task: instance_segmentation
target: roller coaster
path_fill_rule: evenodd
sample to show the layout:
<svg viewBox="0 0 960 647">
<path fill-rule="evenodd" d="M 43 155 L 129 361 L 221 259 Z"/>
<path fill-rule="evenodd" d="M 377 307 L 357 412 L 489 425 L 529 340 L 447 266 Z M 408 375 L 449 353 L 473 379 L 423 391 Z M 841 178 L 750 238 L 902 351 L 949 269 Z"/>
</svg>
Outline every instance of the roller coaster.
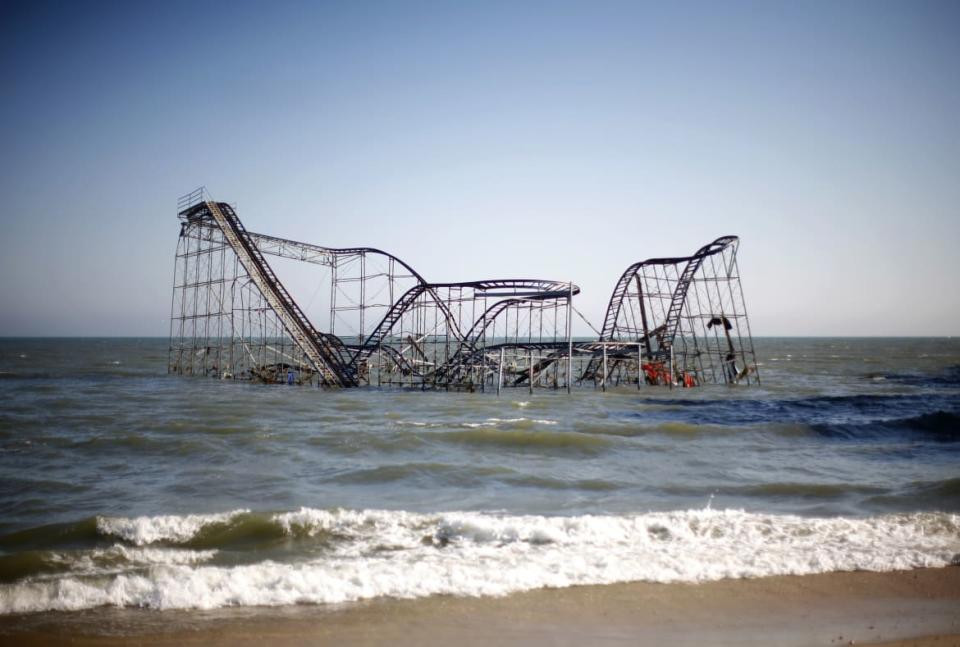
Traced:
<svg viewBox="0 0 960 647">
<path fill-rule="evenodd" d="M 203 187 L 178 199 L 177 215 L 180 221 L 171 307 L 168 370 L 171 374 L 339 388 L 367 386 L 500 392 L 504 388 L 555 389 L 665 386 L 670 388 L 720 384 L 760 384 L 737 263 L 738 237 L 724 235 L 689 256 L 651 259 L 629 265 L 614 286 L 600 330 L 594 338 L 573 337 L 573 314 L 588 321 L 574 305 L 581 288 L 571 282 L 531 279 L 498 279 L 451 283 L 431 283 L 401 259 L 376 248 L 330 248 L 248 231 L 230 204 L 212 200 Z M 296 301 L 273 267 L 280 263 L 311 271 L 307 287 L 314 295 L 305 303 Z"/>
</svg>

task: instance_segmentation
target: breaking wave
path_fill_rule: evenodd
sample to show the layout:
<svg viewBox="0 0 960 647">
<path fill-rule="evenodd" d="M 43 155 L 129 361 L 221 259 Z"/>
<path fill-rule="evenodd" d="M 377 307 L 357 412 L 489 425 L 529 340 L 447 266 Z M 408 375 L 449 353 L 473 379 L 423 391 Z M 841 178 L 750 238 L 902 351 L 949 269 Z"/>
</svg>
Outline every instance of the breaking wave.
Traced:
<svg viewBox="0 0 960 647">
<path fill-rule="evenodd" d="M 280 513 L 253 513 L 241 510 L 219 514 L 124 518 L 104 517 L 55 528 L 50 526 L 0 537 L 0 546 L 29 548 L 0 562 L 0 613 L 82 609 L 105 605 L 162 609 L 347 602 L 384 596 L 410 598 L 439 594 L 466 596 L 500 595 L 537 588 L 634 581 L 683 582 L 858 570 L 883 571 L 944 566 L 960 562 L 960 515 L 941 513 L 910 513 L 861 518 L 812 518 L 708 509 L 628 515 L 590 515 L 559 517 L 472 512 L 422 513 L 399 511 L 302 508 Z"/>
</svg>

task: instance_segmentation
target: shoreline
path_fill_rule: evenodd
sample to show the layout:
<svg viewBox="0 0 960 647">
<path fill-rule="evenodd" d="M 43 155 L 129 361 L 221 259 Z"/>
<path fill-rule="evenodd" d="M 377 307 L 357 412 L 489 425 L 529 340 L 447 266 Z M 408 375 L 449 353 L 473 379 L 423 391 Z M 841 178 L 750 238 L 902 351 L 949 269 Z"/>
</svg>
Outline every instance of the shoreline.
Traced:
<svg viewBox="0 0 960 647">
<path fill-rule="evenodd" d="M 655 584 L 642 582 L 536 590 L 495 598 L 467 598 L 440 596 L 408 600 L 384 599 L 342 605 L 229 608 L 210 611 L 166 611 L 106 608 L 74 612 L 46 612 L 0 617 L 0 644 L 41 645 L 66 643 L 102 647 L 132 643 L 166 645 L 227 645 L 263 643 L 284 646 L 311 644 L 498 645 L 668 644 L 675 645 L 817 645 L 877 644 L 930 646 L 960 645 L 960 566 L 888 572 L 847 572 L 715 581 L 698 584 Z"/>
</svg>

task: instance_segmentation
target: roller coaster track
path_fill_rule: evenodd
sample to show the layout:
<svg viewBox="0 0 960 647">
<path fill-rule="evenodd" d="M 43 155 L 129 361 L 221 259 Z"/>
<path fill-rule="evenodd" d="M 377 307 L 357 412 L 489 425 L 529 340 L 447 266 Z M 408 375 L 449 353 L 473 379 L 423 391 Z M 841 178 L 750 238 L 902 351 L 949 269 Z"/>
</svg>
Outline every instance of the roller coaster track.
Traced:
<svg viewBox="0 0 960 647">
<path fill-rule="evenodd" d="M 449 360 L 435 371 L 436 376 L 445 375 L 454 365 L 454 359 L 462 357 L 464 352 L 474 352 L 475 342 L 482 332 L 476 328 L 485 322 L 487 326 L 505 306 L 519 303 L 524 299 L 509 299 L 495 303 L 473 324 L 467 334 L 463 334 L 444 300 L 437 295 L 436 290 L 444 288 L 464 288 L 473 289 L 491 296 L 518 296 L 534 300 L 542 300 L 567 296 L 572 289 L 574 295 L 579 293 L 578 287 L 558 282 L 532 279 L 503 279 L 453 283 L 422 283 L 411 288 L 394 304 L 353 357 L 352 366 L 358 366 L 361 361 L 372 354 L 381 345 L 396 323 L 422 294 L 430 294 L 444 316 L 451 334 L 460 344 Z"/>
<path fill-rule="evenodd" d="M 345 387 L 358 385 L 357 371 L 351 364 L 349 351 L 338 337 L 318 332 L 278 279 L 230 205 L 207 200 L 195 208 L 205 209 L 223 233 L 225 238 L 249 276 L 293 340 L 305 354 L 326 385 Z"/>
<path fill-rule="evenodd" d="M 472 326 L 457 349 L 443 365 L 437 368 L 435 374 L 438 379 L 449 378 L 457 378 L 462 371 L 461 360 L 466 356 L 471 356 L 483 350 L 476 347 L 475 340 L 479 339 L 494 320 L 503 310 L 522 301 L 521 299 L 506 299 L 496 303 L 487 309 L 483 314 Z"/>
<path fill-rule="evenodd" d="M 649 265 L 662 265 L 686 263 L 672 295 L 666 318 L 662 326 L 663 349 L 668 350 L 673 341 L 690 284 L 705 259 L 720 252 L 738 239 L 734 236 L 724 236 L 702 247 L 690 257 L 656 258 L 636 263 L 627 268 L 618 281 L 611 296 L 600 337 L 600 341 L 611 341 L 617 327 L 617 321 L 630 281 L 642 267 Z"/>
<path fill-rule="evenodd" d="M 451 334 L 458 340 L 462 340 L 463 336 L 453 315 L 446 304 L 436 293 L 436 288 L 445 286 L 433 285 L 423 282 L 411 288 L 395 303 L 391 307 L 384 317 L 354 354 L 351 360 L 351 366 L 355 367 L 379 348 L 394 326 L 419 297 L 425 294 L 430 294 L 433 298 L 434 302 L 443 314 Z"/>
<path fill-rule="evenodd" d="M 174 294 L 171 302 L 169 372 L 276 381 L 282 369 L 301 370 L 304 382 L 334 387 L 353 387 L 372 382 L 399 386 L 474 388 L 497 376 L 497 386 L 554 386 L 596 381 L 603 365 L 619 382 L 634 371 L 639 386 L 644 380 L 645 363 L 662 363 L 669 358 L 678 375 L 694 375 L 695 383 L 737 382 L 756 373 L 755 360 L 736 259 L 739 238 L 722 236 L 688 256 L 649 259 L 628 266 L 615 284 L 598 337 L 591 341 L 572 340 L 573 296 L 580 291 L 571 283 L 534 279 L 505 279 L 431 284 L 399 258 L 372 247 L 329 248 L 248 231 L 229 204 L 212 200 L 202 187 L 178 200 L 178 216 L 182 220 L 174 273 Z M 316 327 L 280 280 L 265 257 L 279 257 L 330 268 L 319 273 L 330 280 L 330 330 Z M 343 338 L 332 333 L 338 316 L 350 327 L 360 321 L 354 333 Z M 730 378 L 735 359 L 745 365 L 735 379 Z M 379 356 L 375 366 L 369 361 L 372 354 Z M 559 362 L 567 363 L 561 377 Z"/>
<path fill-rule="evenodd" d="M 463 361 L 464 357 L 471 358 L 483 353 L 483 349 L 476 346 L 476 341 L 485 335 L 487 329 L 505 309 L 528 300 L 541 301 L 579 294 L 579 287 L 554 281 L 521 279 L 517 280 L 482 281 L 470 284 L 484 291 L 489 295 L 504 296 L 514 296 L 497 302 L 485 310 L 481 316 L 475 321 L 457 349 L 443 365 L 435 373 L 437 378 L 448 381 L 454 381 L 459 378 L 464 365 Z M 507 290 L 507 293 L 497 293 L 493 290 Z"/>
<path fill-rule="evenodd" d="M 638 339 L 644 342 L 649 352 L 650 346 L 650 338 L 655 335 L 658 341 L 657 355 L 662 359 L 668 355 L 674 341 L 682 312 L 690 285 L 705 259 L 721 251 L 738 240 L 736 236 L 723 236 L 702 247 L 690 257 L 654 258 L 633 264 L 624 271 L 617 283 L 611 296 L 600 336 L 600 341 L 612 341 L 617 330 L 617 322 L 630 282 L 643 267 L 653 265 L 678 265 L 685 262 L 684 268 L 677 280 L 677 284 L 673 292 L 664 322 L 652 331 L 646 332 Z M 593 358 L 583 374 L 584 380 L 596 375 L 599 362 Z M 638 298 L 643 301 L 642 287 L 638 281 Z"/>
<path fill-rule="evenodd" d="M 334 263 L 333 258 L 337 256 L 352 256 L 360 254 L 377 254 L 393 261 L 409 272 L 409 276 L 421 283 L 426 283 L 425 279 L 414 269 L 400 258 L 379 249 L 370 247 L 340 248 L 331 248 L 255 232 L 247 231 L 249 239 L 261 253 L 314 264 L 329 266 Z M 182 216 L 194 225 L 215 230 L 220 229 L 212 220 L 205 218 L 207 213 L 202 204 L 180 212 Z"/>
<path fill-rule="evenodd" d="M 329 385 L 356 386 L 359 363 L 376 351 L 395 324 L 422 294 L 430 294 L 438 308 L 442 311 L 452 335 L 459 341 L 464 338 L 447 304 L 435 293 L 438 287 L 452 287 L 460 284 L 431 285 L 415 270 L 401 259 L 379 249 L 366 247 L 348 248 L 329 248 L 293 240 L 247 231 L 229 204 L 206 201 L 186 208 L 179 214 L 186 220 L 198 226 L 221 231 L 247 271 L 271 306 L 284 322 L 284 326 L 305 352 Z M 334 256 L 365 254 L 380 254 L 394 261 L 406 270 L 418 283 L 393 304 L 383 319 L 361 346 L 345 346 L 338 337 L 317 331 L 287 292 L 263 257 L 265 254 L 323 265 L 332 265 Z M 385 351 L 405 374 L 420 374 L 403 357 L 384 346 Z M 316 339 L 319 343 L 305 345 L 315 347 L 315 352 L 310 352 L 300 341 Z M 274 294 L 269 285 L 276 286 L 280 294 Z M 210 205 L 218 207 L 216 212 Z M 293 326 L 287 326 L 288 319 Z"/>
<path fill-rule="evenodd" d="M 724 236 L 702 247 L 691 257 L 678 280 L 677 286 L 673 294 L 664 325 L 663 338 L 666 344 L 665 351 L 671 347 L 679 325 L 680 317 L 690 284 L 706 258 L 720 252 L 726 247 L 736 241 L 736 237 L 730 236 Z"/>
</svg>

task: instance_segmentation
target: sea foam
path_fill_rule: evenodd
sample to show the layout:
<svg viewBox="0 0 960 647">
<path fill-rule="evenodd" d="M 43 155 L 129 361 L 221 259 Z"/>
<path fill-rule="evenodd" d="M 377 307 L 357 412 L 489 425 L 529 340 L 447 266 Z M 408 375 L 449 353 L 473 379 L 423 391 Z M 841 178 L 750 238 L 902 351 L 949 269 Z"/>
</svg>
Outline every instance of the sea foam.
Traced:
<svg viewBox="0 0 960 647">
<path fill-rule="evenodd" d="M 193 537 L 205 526 L 228 523 L 237 516 L 249 512 L 249 510 L 235 510 L 231 512 L 202 515 L 201 514 L 149 516 L 142 516 L 133 518 L 119 517 L 97 517 L 96 522 L 98 532 L 105 535 L 111 535 L 125 540 L 139 546 L 161 541 L 184 542 Z"/>
<path fill-rule="evenodd" d="M 428 514 L 385 510 L 324 510 L 305 508 L 268 517 L 295 543 L 320 535 L 333 538 L 321 553 L 303 550 L 300 559 L 264 560 L 240 565 L 218 564 L 211 550 L 191 560 L 177 547 L 167 560 L 162 552 L 136 556 L 137 567 L 125 572 L 77 571 L 27 579 L 0 587 L 0 613 L 80 609 L 103 605 L 211 609 L 225 606 L 347 602 L 384 596 L 410 598 L 439 594 L 466 596 L 497 596 L 535 588 L 636 581 L 663 582 L 701 582 L 710 580 L 860 570 L 884 571 L 946 566 L 960 560 L 960 516 L 941 513 L 897 514 L 866 518 L 813 518 L 710 509 L 628 515 L 590 515 L 563 517 L 466 512 Z M 186 542 L 210 523 L 227 523 L 241 512 L 223 514 L 103 520 L 103 528 L 137 546 L 172 541 Z"/>
</svg>

